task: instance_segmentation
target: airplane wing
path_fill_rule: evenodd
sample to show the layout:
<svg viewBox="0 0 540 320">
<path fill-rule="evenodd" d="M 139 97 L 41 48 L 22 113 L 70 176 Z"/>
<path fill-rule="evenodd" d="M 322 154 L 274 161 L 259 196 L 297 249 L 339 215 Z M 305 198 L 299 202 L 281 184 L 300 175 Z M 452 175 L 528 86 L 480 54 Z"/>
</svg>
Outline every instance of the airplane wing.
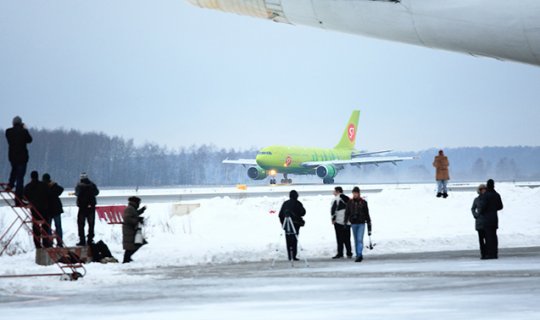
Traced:
<svg viewBox="0 0 540 320">
<path fill-rule="evenodd" d="M 383 163 L 391 163 L 395 164 L 398 162 L 408 160 L 413 160 L 417 158 L 413 157 L 406 157 L 389 156 L 385 157 L 367 157 L 355 158 L 348 160 L 342 160 L 320 161 L 311 161 L 302 163 L 302 166 L 306 167 L 311 168 L 317 167 L 323 165 L 337 165 L 335 166 L 352 165 L 357 166 L 370 164 L 377 165 Z"/>
<path fill-rule="evenodd" d="M 377 154 L 388 153 L 394 150 L 381 150 L 383 151 L 365 152 L 353 152 L 352 155 L 353 158 L 360 157 L 362 157 L 369 156 Z"/>
<path fill-rule="evenodd" d="M 222 161 L 223 164 L 234 164 L 246 166 L 256 166 L 257 164 L 255 159 L 245 159 L 231 160 L 227 159 Z"/>
</svg>

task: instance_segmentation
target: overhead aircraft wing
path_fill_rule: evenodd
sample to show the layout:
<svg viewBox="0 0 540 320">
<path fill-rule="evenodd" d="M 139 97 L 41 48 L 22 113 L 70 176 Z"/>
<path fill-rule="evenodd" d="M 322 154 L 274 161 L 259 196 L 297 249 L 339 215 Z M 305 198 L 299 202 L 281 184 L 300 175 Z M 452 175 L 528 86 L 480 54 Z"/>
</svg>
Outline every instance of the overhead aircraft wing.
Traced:
<svg viewBox="0 0 540 320">
<path fill-rule="evenodd" d="M 333 165 L 337 166 L 350 165 L 358 166 L 371 164 L 376 165 L 383 163 L 391 163 L 396 164 L 397 162 L 417 159 L 414 157 L 406 157 L 389 156 L 385 157 L 367 157 L 355 158 L 348 160 L 342 160 L 320 161 L 310 161 L 302 163 L 302 166 L 306 167 L 311 168 L 317 167 L 323 165 Z"/>
<path fill-rule="evenodd" d="M 246 166 L 256 166 L 257 164 L 255 159 L 244 159 L 232 160 L 226 159 L 221 162 L 224 164 L 234 164 Z"/>
</svg>

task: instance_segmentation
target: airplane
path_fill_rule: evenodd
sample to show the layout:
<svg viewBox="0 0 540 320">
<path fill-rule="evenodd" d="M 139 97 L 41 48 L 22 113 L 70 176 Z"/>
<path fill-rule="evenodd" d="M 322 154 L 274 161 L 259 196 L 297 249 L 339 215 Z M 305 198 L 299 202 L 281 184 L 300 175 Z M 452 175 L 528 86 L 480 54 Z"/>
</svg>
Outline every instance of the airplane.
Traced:
<svg viewBox="0 0 540 320">
<path fill-rule="evenodd" d="M 540 1 L 536 0 L 358 0 L 187 0 L 196 6 L 262 18 L 282 23 L 302 25 L 400 42 L 421 46 L 465 53 L 475 56 L 484 56 L 504 60 L 510 60 L 540 66 Z"/>
<path fill-rule="evenodd" d="M 398 157 L 394 156 L 374 157 L 372 155 L 391 152 L 388 150 L 362 153 L 354 149 L 355 145 L 360 111 L 354 109 L 339 142 L 333 149 L 284 146 L 275 145 L 261 149 L 254 159 L 223 160 L 222 163 L 241 165 L 248 168 L 247 173 L 249 178 L 256 180 L 262 180 L 270 176 L 270 184 L 276 184 L 275 176 L 279 173 L 283 174 L 282 184 L 291 184 L 293 180 L 288 177 L 289 174 L 302 175 L 316 175 L 323 179 L 324 184 L 334 184 L 334 177 L 347 165 L 357 166 L 371 164 L 391 163 L 395 164 L 401 161 L 414 159 L 414 157 Z"/>
</svg>

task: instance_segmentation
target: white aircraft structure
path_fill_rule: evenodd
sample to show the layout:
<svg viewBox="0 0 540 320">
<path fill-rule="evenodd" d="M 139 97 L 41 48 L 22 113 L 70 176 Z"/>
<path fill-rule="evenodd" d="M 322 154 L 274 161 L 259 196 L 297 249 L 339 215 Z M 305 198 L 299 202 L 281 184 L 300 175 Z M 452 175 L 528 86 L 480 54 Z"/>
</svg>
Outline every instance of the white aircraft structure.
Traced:
<svg viewBox="0 0 540 320">
<path fill-rule="evenodd" d="M 283 23 L 303 25 L 423 46 L 465 53 L 475 56 L 484 56 L 504 60 L 510 60 L 540 66 L 540 0 L 187 0 L 197 6 L 262 18 Z"/>
</svg>

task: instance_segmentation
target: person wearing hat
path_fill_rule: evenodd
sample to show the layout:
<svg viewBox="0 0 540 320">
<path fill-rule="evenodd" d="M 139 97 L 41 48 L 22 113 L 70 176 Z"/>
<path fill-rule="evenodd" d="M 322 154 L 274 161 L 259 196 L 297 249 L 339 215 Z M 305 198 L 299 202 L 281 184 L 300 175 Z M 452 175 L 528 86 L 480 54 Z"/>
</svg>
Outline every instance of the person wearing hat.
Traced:
<svg viewBox="0 0 540 320">
<path fill-rule="evenodd" d="M 122 228 L 123 242 L 122 240 L 123 248 L 125 251 L 123 261 L 123 263 L 128 263 L 133 262 L 131 258 L 136 251 L 146 242 L 143 239 L 143 244 L 135 243 L 135 238 L 139 224 L 143 222 L 144 218 L 139 215 L 143 214 L 147 208 L 144 206 L 139 209 L 141 201 L 140 197 L 133 196 L 128 198 L 128 205 L 125 209 L 123 213 L 123 220 L 124 222 Z"/>
<path fill-rule="evenodd" d="M 92 244 L 94 236 L 95 214 L 95 207 L 97 203 L 96 197 L 99 193 L 99 190 L 95 184 L 89 179 L 87 174 L 84 171 L 80 176 L 80 181 L 75 188 L 75 194 L 77 197 L 77 205 L 79 209 L 77 218 L 79 241 L 76 246 L 86 246 L 87 242 Z M 88 221 L 88 230 L 87 241 L 85 240 L 84 233 L 85 221 Z"/>
<path fill-rule="evenodd" d="M 481 255 L 481 259 L 485 259 L 487 250 L 486 249 L 486 239 L 484 227 L 484 217 L 480 210 L 483 201 L 482 196 L 486 191 L 486 184 L 480 184 L 477 189 L 478 196 L 474 200 L 471 208 L 472 214 L 475 220 L 475 229 L 477 230 L 478 234 L 480 251 Z"/>
<path fill-rule="evenodd" d="M 15 187 L 15 193 L 19 199 L 22 199 L 24 191 L 24 177 L 26 173 L 27 165 L 29 159 L 29 155 L 27 145 L 32 142 L 32 137 L 19 116 L 15 116 L 12 121 L 13 127 L 6 130 L 5 133 L 9 148 L 8 153 L 8 158 L 11 165 L 11 170 L 9 180 L 9 188 L 12 189 Z M 21 203 L 16 203 L 16 205 L 21 205 Z"/>
<path fill-rule="evenodd" d="M 444 153 L 443 150 L 439 150 L 438 155 L 434 157 L 433 165 L 436 169 L 436 179 L 438 188 L 437 197 L 447 198 L 448 196 L 447 184 L 449 179 L 450 179 L 449 174 L 449 162 L 447 157 Z"/>
<path fill-rule="evenodd" d="M 371 235 L 372 229 L 371 220 L 367 201 L 360 196 L 360 188 L 356 186 L 352 189 L 353 197 L 347 203 L 345 214 L 345 220 L 352 225 L 351 226 L 355 242 L 356 254 L 356 258 L 355 262 L 361 262 L 363 259 L 363 240 L 366 223 L 368 228 L 368 235 Z"/>
<path fill-rule="evenodd" d="M 484 220 L 484 226 L 486 242 L 486 254 L 485 259 L 498 259 L 498 239 L 497 235 L 498 223 L 498 211 L 503 209 L 503 205 L 501 197 L 497 191 L 495 191 L 495 184 L 493 179 L 489 179 L 486 184 L 486 192 L 480 197 L 482 197 L 479 207 L 480 212 L 483 216 Z"/>
<path fill-rule="evenodd" d="M 297 253 L 298 238 L 300 227 L 304 226 L 305 222 L 302 217 L 307 213 L 302 203 L 298 199 L 299 196 L 296 190 L 291 190 L 289 194 L 289 199 L 283 203 L 279 213 L 280 224 L 284 227 L 287 251 L 289 261 L 293 260 L 298 262 Z M 294 228 L 294 231 L 289 224 L 284 225 L 285 219 L 290 217 Z"/>
<path fill-rule="evenodd" d="M 61 215 L 64 211 L 63 210 L 63 206 L 59 196 L 64 192 L 64 188 L 54 181 L 51 180 L 50 174 L 46 173 L 42 177 L 42 181 L 47 185 L 48 189 L 49 206 L 48 207 L 48 216 L 52 217 L 52 222 L 54 222 L 55 230 L 56 237 L 57 247 L 63 247 L 63 233 L 61 221 Z"/>
</svg>

